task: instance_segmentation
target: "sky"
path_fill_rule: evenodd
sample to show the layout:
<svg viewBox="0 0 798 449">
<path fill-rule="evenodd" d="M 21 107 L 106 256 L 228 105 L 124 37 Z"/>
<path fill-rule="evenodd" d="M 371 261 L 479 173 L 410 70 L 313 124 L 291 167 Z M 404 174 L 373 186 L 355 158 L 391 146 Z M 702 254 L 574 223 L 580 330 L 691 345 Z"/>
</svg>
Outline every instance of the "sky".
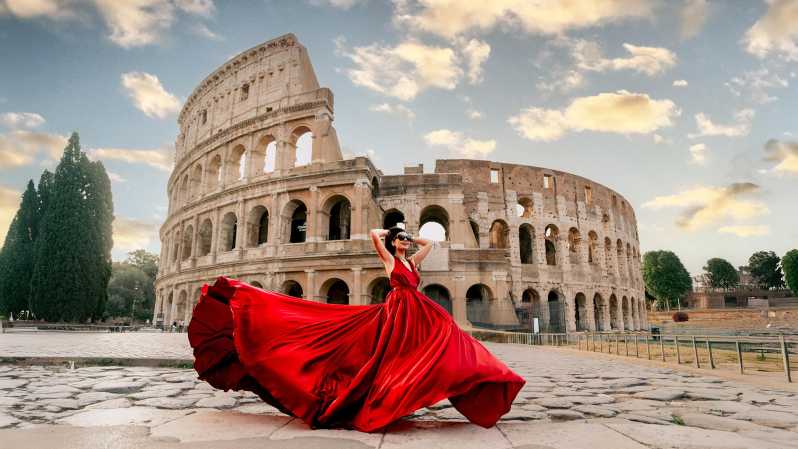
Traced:
<svg viewBox="0 0 798 449">
<path fill-rule="evenodd" d="M 320 84 L 335 92 L 335 123 L 345 156 L 367 155 L 387 174 L 401 173 L 403 166 L 422 163 L 429 172 L 438 158 L 474 158 L 547 167 L 584 176 L 622 193 L 636 209 L 641 251 L 664 249 L 675 251 L 690 272 L 698 274 L 709 257 L 721 257 L 741 266 L 755 250 L 772 250 L 781 255 L 798 245 L 798 88 L 798 0 L 581 0 L 559 1 L 495 0 L 482 2 L 447 0 L 0 0 L 0 239 L 4 236 L 28 180 L 55 166 L 70 133 L 79 131 L 83 150 L 106 166 L 112 181 L 115 211 L 113 256 L 117 261 L 134 248 L 159 252 L 158 229 L 167 211 L 166 183 L 171 168 L 179 107 L 202 79 L 237 53 L 285 33 L 294 33 L 308 51 Z"/>
</svg>

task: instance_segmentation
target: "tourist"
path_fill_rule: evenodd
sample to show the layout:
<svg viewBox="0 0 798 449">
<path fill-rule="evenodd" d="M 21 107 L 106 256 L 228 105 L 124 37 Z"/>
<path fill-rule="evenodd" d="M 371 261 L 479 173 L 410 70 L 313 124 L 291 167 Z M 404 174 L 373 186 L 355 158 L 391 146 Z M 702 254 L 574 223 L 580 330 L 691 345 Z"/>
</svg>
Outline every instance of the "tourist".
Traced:
<svg viewBox="0 0 798 449">
<path fill-rule="evenodd" d="M 383 304 L 353 306 L 313 302 L 255 288 L 241 281 L 220 277 L 213 286 L 205 285 L 187 332 L 196 357 L 195 366 L 201 378 L 217 388 L 253 391 L 265 401 L 286 413 L 300 418 L 313 427 L 345 427 L 367 432 L 379 431 L 399 418 L 448 398 L 456 409 L 471 421 L 484 427 L 491 427 L 507 412 L 525 381 L 492 355 L 485 347 L 459 328 L 449 312 L 417 290 L 420 280 L 418 266 L 435 245 L 427 239 L 413 238 L 402 228 L 394 227 L 388 230 L 371 230 L 371 240 L 390 280 L 392 289 Z M 405 257 L 413 242 L 420 247 L 412 257 Z"/>
</svg>

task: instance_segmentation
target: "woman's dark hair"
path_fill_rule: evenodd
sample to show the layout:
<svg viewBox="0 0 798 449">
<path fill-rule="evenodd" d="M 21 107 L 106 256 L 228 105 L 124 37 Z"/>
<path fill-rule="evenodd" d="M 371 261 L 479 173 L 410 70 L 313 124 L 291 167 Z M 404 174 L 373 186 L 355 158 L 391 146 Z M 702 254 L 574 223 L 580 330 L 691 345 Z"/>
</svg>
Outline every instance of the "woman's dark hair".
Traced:
<svg viewBox="0 0 798 449">
<path fill-rule="evenodd" d="M 397 226 L 389 228 L 389 233 L 385 237 L 385 246 L 388 251 L 391 255 L 395 255 L 396 248 L 393 244 L 393 241 L 399 233 L 406 232 L 406 230 Z"/>
</svg>

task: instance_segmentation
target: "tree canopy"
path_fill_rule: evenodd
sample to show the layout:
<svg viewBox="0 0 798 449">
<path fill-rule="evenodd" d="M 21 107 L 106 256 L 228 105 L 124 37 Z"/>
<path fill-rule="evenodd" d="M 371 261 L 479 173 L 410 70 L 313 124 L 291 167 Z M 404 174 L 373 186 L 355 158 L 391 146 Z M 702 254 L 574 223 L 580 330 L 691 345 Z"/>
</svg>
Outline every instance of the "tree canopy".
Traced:
<svg viewBox="0 0 798 449">
<path fill-rule="evenodd" d="M 707 261 L 707 265 L 703 268 L 706 273 L 706 278 L 710 287 L 715 288 L 733 288 L 738 286 L 740 279 L 739 274 L 732 264 L 726 260 L 721 258 L 712 258 Z"/>
<path fill-rule="evenodd" d="M 793 293 L 794 295 L 798 295 L 798 249 L 792 249 L 785 254 L 781 261 L 785 279 L 787 285 Z"/>
<path fill-rule="evenodd" d="M 767 289 L 784 287 L 784 282 L 782 273 L 780 267 L 780 258 L 772 251 L 760 251 L 753 254 L 749 259 L 748 267 L 755 284 L 761 288 Z"/>
<path fill-rule="evenodd" d="M 132 317 L 136 320 L 143 321 L 151 317 L 155 301 L 154 281 L 158 270 L 158 256 L 141 249 L 128 253 L 127 259 L 123 262 L 113 263 L 112 274 L 108 289 L 109 297 L 106 315 L 110 317 Z"/>
<path fill-rule="evenodd" d="M 673 306 L 678 306 L 679 302 L 692 288 L 692 279 L 680 260 L 672 251 L 658 250 L 645 253 L 643 259 L 643 277 L 646 290 L 656 298 L 658 307 L 668 309 Z"/>
<path fill-rule="evenodd" d="M 19 317 L 21 311 L 30 310 L 29 303 L 31 274 L 35 264 L 35 243 L 38 235 L 41 212 L 39 196 L 31 179 L 23 195 L 19 209 L 13 219 L 0 252 L 0 315 L 7 315 L 12 314 Z"/>
</svg>

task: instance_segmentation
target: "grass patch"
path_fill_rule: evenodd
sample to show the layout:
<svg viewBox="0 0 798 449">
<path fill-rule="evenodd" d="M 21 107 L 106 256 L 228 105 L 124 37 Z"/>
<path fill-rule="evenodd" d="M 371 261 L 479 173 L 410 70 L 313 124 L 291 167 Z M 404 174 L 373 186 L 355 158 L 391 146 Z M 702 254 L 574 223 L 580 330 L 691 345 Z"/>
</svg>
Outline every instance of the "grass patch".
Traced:
<svg viewBox="0 0 798 449">
<path fill-rule="evenodd" d="M 684 426 L 685 424 L 684 420 L 680 417 L 675 415 L 672 415 L 672 419 L 671 420 L 673 424 L 677 425 Z"/>
</svg>

